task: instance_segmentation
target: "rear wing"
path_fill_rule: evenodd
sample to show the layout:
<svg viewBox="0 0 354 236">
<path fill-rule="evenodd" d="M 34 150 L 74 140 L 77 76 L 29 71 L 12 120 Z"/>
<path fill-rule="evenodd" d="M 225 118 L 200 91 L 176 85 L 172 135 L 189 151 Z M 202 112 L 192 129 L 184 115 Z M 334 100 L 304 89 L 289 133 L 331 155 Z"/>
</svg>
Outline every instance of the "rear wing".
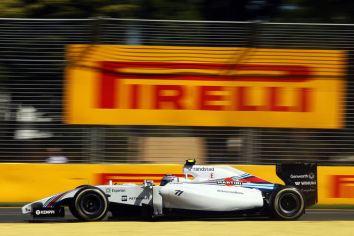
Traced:
<svg viewBox="0 0 354 236">
<path fill-rule="evenodd" d="M 285 185 L 293 186 L 300 190 L 303 194 L 305 201 L 306 207 L 316 204 L 318 199 L 317 190 L 317 163 L 283 163 L 276 165 L 276 173 L 278 177 L 284 181 Z"/>
</svg>

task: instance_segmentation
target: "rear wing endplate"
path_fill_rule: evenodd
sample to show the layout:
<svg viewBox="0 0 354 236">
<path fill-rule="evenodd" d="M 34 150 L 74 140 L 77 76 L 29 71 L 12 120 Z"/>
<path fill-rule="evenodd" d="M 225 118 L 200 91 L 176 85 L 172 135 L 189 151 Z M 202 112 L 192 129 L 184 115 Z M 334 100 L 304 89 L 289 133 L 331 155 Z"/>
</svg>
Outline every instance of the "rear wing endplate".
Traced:
<svg viewBox="0 0 354 236">
<path fill-rule="evenodd" d="M 296 187 L 298 189 L 302 192 L 305 199 L 305 204 L 307 207 L 316 204 L 318 199 L 317 188 L 317 163 L 283 163 L 276 165 L 276 175 L 284 181 L 285 185 L 292 186 Z"/>
</svg>

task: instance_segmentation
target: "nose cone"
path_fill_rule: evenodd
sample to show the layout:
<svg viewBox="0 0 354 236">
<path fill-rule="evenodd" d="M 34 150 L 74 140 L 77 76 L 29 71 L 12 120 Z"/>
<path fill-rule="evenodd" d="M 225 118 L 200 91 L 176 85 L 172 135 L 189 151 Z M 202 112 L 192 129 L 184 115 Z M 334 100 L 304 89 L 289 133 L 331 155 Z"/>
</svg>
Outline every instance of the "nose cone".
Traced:
<svg viewBox="0 0 354 236">
<path fill-rule="evenodd" d="M 32 210 L 31 204 L 28 204 L 26 205 L 21 208 L 22 212 L 22 214 L 27 214 L 31 212 Z"/>
</svg>

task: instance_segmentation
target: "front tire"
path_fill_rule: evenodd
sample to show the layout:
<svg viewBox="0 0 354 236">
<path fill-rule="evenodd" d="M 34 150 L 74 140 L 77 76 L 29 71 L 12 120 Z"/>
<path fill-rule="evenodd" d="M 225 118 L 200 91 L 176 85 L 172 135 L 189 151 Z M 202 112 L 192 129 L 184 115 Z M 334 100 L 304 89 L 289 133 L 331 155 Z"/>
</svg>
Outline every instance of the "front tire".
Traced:
<svg viewBox="0 0 354 236">
<path fill-rule="evenodd" d="M 100 189 L 93 187 L 85 187 L 77 192 L 69 208 L 71 212 L 74 216 L 80 220 L 85 221 L 97 221 L 103 219 L 106 215 L 108 211 L 108 200 L 106 196 Z"/>
<path fill-rule="evenodd" d="M 272 202 L 271 206 L 273 214 L 276 218 L 284 220 L 295 220 L 297 219 L 304 214 L 305 208 L 305 202 L 303 196 L 299 190 L 293 187 L 284 187 L 277 191 L 272 200 Z"/>
</svg>

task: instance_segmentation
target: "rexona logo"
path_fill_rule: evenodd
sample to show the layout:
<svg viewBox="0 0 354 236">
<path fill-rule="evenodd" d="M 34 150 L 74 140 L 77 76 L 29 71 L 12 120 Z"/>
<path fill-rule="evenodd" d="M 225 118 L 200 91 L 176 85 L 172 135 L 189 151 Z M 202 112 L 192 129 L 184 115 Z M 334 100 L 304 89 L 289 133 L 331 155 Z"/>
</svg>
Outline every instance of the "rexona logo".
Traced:
<svg viewBox="0 0 354 236">
<path fill-rule="evenodd" d="M 67 50 L 68 61 L 73 61 L 67 69 L 66 78 L 67 82 L 66 93 L 67 123 L 76 124 L 156 125 L 207 126 L 284 127 L 315 128 L 338 128 L 342 126 L 343 88 L 345 52 L 332 50 L 247 49 L 243 48 L 158 46 L 151 47 L 146 46 L 98 45 L 89 47 L 82 45 L 71 45 Z M 247 55 L 241 62 L 235 63 L 241 55 Z"/>
</svg>

